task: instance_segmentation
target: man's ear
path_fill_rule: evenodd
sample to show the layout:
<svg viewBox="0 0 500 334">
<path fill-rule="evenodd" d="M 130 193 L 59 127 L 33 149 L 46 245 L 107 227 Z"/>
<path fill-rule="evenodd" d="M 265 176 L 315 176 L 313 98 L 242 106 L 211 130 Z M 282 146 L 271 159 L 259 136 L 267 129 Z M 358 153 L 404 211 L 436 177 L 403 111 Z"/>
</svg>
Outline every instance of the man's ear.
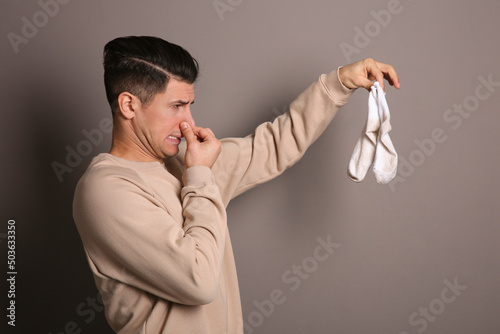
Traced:
<svg viewBox="0 0 500 334">
<path fill-rule="evenodd" d="M 127 119 L 131 119 L 135 117 L 135 114 L 141 106 L 141 103 L 139 99 L 134 95 L 128 92 L 122 92 L 118 97 L 117 101 L 118 103 L 118 109 L 121 114 Z"/>
</svg>

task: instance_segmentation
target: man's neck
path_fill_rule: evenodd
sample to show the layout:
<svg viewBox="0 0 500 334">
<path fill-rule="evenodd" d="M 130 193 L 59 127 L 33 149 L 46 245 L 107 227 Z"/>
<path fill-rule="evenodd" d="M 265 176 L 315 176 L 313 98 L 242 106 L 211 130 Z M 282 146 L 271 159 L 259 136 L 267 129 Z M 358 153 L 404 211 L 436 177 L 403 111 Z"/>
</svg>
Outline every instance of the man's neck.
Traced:
<svg viewBox="0 0 500 334">
<path fill-rule="evenodd" d="M 108 154 L 124 159 L 132 161 L 143 162 L 152 162 L 156 161 L 158 162 L 162 162 L 161 160 L 148 154 L 139 148 L 138 145 L 132 142 L 122 140 L 113 136 L 111 148 Z"/>
</svg>

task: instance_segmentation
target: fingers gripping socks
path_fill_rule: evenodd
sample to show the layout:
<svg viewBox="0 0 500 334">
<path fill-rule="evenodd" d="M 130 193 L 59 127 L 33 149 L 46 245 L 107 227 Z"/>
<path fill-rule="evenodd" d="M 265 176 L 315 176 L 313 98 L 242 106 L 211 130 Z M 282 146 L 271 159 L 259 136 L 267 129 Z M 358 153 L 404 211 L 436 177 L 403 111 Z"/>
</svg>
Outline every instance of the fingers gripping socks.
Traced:
<svg viewBox="0 0 500 334">
<path fill-rule="evenodd" d="M 368 117 L 364 130 L 356 144 L 349 163 L 348 170 L 348 175 L 350 179 L 356 182 L 362 182 L 369 168 L 373 163 L 373 171 L 377 182 L 383 184 L 390 182 L 396 175 L 397 169 L 398 157 L 389 135 L 391 129 L 389 108 L 385 98 L 385 94 L 377 81 L 371 88 L 368 101 Z"/>
</svg>

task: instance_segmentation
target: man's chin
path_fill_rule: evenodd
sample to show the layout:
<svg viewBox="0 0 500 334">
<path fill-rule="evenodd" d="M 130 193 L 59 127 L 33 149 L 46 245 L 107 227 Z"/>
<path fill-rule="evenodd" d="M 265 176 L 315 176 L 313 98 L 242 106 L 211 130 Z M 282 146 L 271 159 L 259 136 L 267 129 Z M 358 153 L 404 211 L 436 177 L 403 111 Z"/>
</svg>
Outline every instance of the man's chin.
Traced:
<svg viewBox="0 0 500 334">
<path fill-rule="evenodd" d="M 163 154 L 166 160 L 167 159 L 176 155 L 179 153 L 179 147 L 177 146 L 169 146 L 163 153 Z"/>
</svg>

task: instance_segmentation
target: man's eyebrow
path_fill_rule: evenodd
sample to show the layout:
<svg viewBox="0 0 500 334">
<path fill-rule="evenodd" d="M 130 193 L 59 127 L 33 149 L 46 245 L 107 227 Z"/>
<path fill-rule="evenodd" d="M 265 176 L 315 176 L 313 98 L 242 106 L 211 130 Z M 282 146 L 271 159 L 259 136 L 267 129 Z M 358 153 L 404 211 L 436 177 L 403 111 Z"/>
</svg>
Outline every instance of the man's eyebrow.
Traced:
<svg viewBox="0 0 500 334">
<path fill-rule="evenodd" d="M 177 100 L 169 102 L 173 105 L 181 105 L 194 104 L 194 100 L 191 102 L 183 100 Z"/>
</svg>

